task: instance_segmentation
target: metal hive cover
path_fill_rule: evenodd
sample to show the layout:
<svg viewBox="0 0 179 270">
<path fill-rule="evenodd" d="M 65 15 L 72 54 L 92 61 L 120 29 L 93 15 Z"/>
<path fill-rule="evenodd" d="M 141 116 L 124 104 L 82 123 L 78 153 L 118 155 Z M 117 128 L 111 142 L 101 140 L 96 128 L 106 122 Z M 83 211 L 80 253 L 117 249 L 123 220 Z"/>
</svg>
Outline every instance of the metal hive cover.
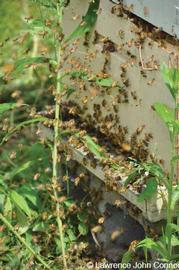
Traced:
<svg viewBox="0 0 179 270">
<path fill-rule="evenodd" d="M 166 32 L 171 35 L 175 36 L 179 39 L 179 0 L 124 0 L 123 3 L 128 6 L 132 6 L 133 13 L 157 27 L 162 28 L 162 30 Z"/>
</svg>

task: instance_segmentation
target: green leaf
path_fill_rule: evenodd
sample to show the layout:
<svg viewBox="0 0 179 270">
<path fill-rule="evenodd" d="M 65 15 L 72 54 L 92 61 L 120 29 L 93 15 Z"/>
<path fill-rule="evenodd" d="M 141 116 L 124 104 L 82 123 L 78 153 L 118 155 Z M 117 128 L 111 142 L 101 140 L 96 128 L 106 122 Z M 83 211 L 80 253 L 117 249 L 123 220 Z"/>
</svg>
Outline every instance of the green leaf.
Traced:
<svg viewBox="0 0 179 270">
<path fill-rule="evenodd" d="M 0 104 L 0 116 L 5 112 L 9 110 L 13 109 L 17 107 L 17 104 L 15 103 L 2 103 L 4 104 Z"/>
<path fill-rule="evenodd" d="M 43 122 L 49 119 L 45 117 L 38 117 L 40 118 L 36 118 L 24 121 L 25 122 L 22 122 L 12 129 L 10 130 L 2 140 L 0 144 L 1 145 L 5 142 L 16 132 L 22 128 L 23 128 L 32 124 L 38 123 L 39 122 Z"/>
<path fill-rule="evenodd" d="M 38 222 L 38 223 L 34 225 L 32 231 L 35 232 L 39 232 L 37 231 L 42 232 L 46 232 L 47 230 L 47 228 L 44 222 Z"/>
<path fill-rule="evenodd" d="M 24 58 L 16 61 L 15 64 L 14 69 L 12 73 L 14 75 L 16 75 L 23 72 L 26 68 L 27 67 L 31 66 L 33 64 L 39 64 L 48 63 L 49 61 L 49 59 L 45 57 L 31 57 L 27 58 Z"/>
<path fill-rule="evenodd" d="M 150 162 L 149 163 L 145 163 L 143 164 L 144 168 L 144 170 L 148 172 L 153 176 L 157 177 L 157 178 L 161 179 L 165 177 L 165 174 L 162 168 L 159 164 Z"/>
<path fill-rule="evenodd" d="M 155 103 L 153 106 L 155 110 L 161 118 L 167 125 L 171 123 L 175 120 L 175 117 L 174 110 L 173 110 L 166 105 L 161 103 Z"/>
<path fill-rule="evenodd" d="M 168 223 L 166 226 L 166 231 L 170 231 L 175 233 L 178 232 L 179 232 L 179 226 L 176 224 L 172 223 Z"/>
<path fill-rule="evenodd" d="M 4 216 L 9 218 L 11 221 L 12 215 L 12 205 L 11 201 L 9 197 L 7 197 L 6 200 L 4 207 Z"/>
<path fill-rule="evenodd" d="M 71 87 L 70 87 L 66 90 L 65 94 L 68 100 L 68 98 L 77 90 L 75 88 Z"/>
<path fill-rule="evenodd" d="M 39 19 L 33 19 L 29 22 L 29 26 L 33 29 L 35 28 L 44 29 L 44 26 L 46 29 L 46 26 L 43 20 Z"/>
<path fill-rule="evenodd" d="M 174 235 L 172 235 L 171 242 L 172 247 L 174 247 L 179 246 L 179 238 Z"/>
<path fill-rule="evenodd" d="M 176 164 L 177 161 L 179 161 L 179 155 L 175 155 L 177 156 L 173 156 L 171 160 L 172 163 L 175 164 Z"/>
<path fill-rule="evenodd" d="M 173 212 L 175 209 L 175 207 L 177 203 L 179 200 L 179 184 L 178 186 L 174 188 L 172 195 L 171 204 L 171 208 Z"/>
<path fill-rule="evenodd" d="M 144 247 L 148 249 L 153 249 L 151 248 L 156 247 L 156 243 L 150 238 L 145 238 L 145 239 L 139 242 L 137 246 L 137 248 L 141 248 L 142 247 L 143 248 Z"/>
<path fill-rule="evenodd" d="M 158 184 L 155 178 L 150 178 L 147 182 L 146 186 L 142 192 L 140 194 L 138 198 L 139 203 L 140 202 L 143 202 L 144 200 L 148 200 L 152 198 L 153 195 L 157 192 L 157 188 Z"/>
<path fill-rule="evenodd" d="M 114 82 L 112 78 L 110 77 L 106 78 L 96 78 L 96 84 L 103 87 L 112 87 L 112 86 Z"/>
<path fill-rule="evenodd" d="M 83 223 L 79 223 L 78 228 L 80 234 L 83 235 L 87 235 L 87 234 L 89 230 L 89 229 L 87 225 Z"/>
<path fill-rule="evenodd" d="M 33 2 L 39 5 L 48 9 L 50 8 L 51 9 L 55 9 L 56 11 L 56 5 L 54 1 L 52 0 L 30 0 Z"/>
<path fill-rule="evenodd" d="M 167 105 L 159 103 L 155 103 L 153 107 L 163 121 L 167 126 L 169 131 L 171 140 L 172 140 L 173 136 L 172 135 L 174 131 L 174 130 L 179 131 L 179 121 L 177 120 L 175 120 L 175 115 L 174 110 L 168 107 Z"/>
<path fill-rule="evenodd" d="M 31 210 L 28 205 L 24 197 L 16 192 L 17 191 L 11 191 L 10 193 L 10 197 L 13 203 L 19 208 L 29 217 L 31 217 Z"/>
<path fill-rule="evenodd" d="M 84 141 L 86 146 L 89 150 L 90 151 L 98 158 L 100 159 L 104 157 L 104 153 L 101 150 L 101 146 L 95 143 L 91 136 L 87 135 L 86 134 L 83 138 Z"/>
<path fill-rule="evenodd" d="M 70 241 L 72 242 L 77 240 L 77 238 L 74 233 L 74 231 L 70 228 L 71 229 L 67 229 L 67 231 L 66 231 L 68 236 L 69 236 Z"/>
<path fill-rule="evenodd" d="M 20 191 L 26 199 L 32 203 L 36 208 L 40 206 L 40 200 L 38 192 L 35 188 L 34 190 L 34 187 L 25 185 L 26 186 L 22 186 L 20 189 Z"/>
<path fill-rule="evenodd" d="M 84 80 L 88 80 L 88 74 L 86 72 L 82 71 L 72 71 L 70 74 L 70 75 L 72 79 L 79 78 Z"/>
<path fill-rule="evenodd" d="M 28 224 L 28 218 L 22 210 L 17 206 L 16 205 L 15 209 L 17 220 L 20 226 L 22 227 L 26 227 Z"/>
<path fill-rule="evenodd" d="M 77 216 L 78 220 L 84 223 L 88 218 L 88 213 L 84 211 L 82 212 L 77 214 Z"/>
<path fill-rule="evenodd" d="M 148 238 L 146 238 L 138 243 L 137 248 L 137 249 L 139 248 L 148 249 L 156 252 L 161 255 L 162 258 L 167 258 L 168 254 L 166 249 L 165 251 L 165 247 L 163 247 L 161 242 L 160 241 L 156 242 L 152 239 L 147 237 Z"/>
<path fill-rule="evenodd" d="M 132 256 L 134 252 L 131 250 L 129 250 L 126 252 L 125 253 L 123 256 L 121 264 L 122 262 L 122 264 L 126 264 L 130 262 L 132 260 Z M 122 269 L 124 269 L 123 266 Z"/>
<path fill-rule="evenodd" d="M 27 169 L 32 165 L 32 161 L 29 161 L 23 164 L 24 165 L 19 166 L 11 171 L 12 172 L 7 173 L 5 176 L 6 180 L 7 178 L 9 179 L 13 179 L 16 175 L 20 174 Z"/>
<path fill-rule="evenodd" d="M 100 0 L 93 0 L 95 1 L 90 1 L 89 7 L 85 16 L 83 17 L 82 21 L 79 25 L 65 40 L 65 42 L 69 42 L 70 40 L 75 39 L 86 34 L 87 33 L 89 33 L 95 24 L 97 19 L 97 13 L 99 6 Z"/>
<path fill-rule="evenodd" d="M 5 194 L 0 193 L 0 210 L 3 210 L 5 199 L 6 198 Z"/>
<path fill-rule="evenodd" d="M 175 68 L 170 68 L 165 65 L 163 65 L 161 66 L 161 70 L 163 77 L 164 81 L 170 91 L 171 94 L 175 101 L 175 99 L 176 99 L 179 88 L 179 69 Z"/>
<path fill-rule="evenodd" d="M 128 175 L 127 179 L 126 179 L 124 184 L 126 188 L 129 184 L 130 184 L 134 182 L 136 179 L 136 178 L 139 174 L 137 170 L 135 170 L 129 175 Z"/>
</svg>

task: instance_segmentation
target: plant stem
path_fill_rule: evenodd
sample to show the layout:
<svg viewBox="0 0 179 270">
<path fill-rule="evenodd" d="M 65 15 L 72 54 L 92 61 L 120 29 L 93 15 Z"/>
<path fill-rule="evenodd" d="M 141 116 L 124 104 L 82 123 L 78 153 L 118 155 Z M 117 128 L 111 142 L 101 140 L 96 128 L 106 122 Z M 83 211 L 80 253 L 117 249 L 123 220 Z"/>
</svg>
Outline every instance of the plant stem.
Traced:
<svg viewBox="0 0 179 270">
<path fill-rule="evenodd" d="M 173 189 L 173 181 L 175 173 L 175 166 L 173 162 L 171 160 L 170 167 L 170 171 L 168 185 L 168 195 L 167 212 L 167 225 L 171 223 L 172 223 L 173 219 L 173 211 L 171 208 L 172 201 Z M 172 133 L 172 138 L 171 142 L 172 144 L 172 150 L 171 155 L 172 157 L 176 156 L 176 148 L 177 136 L 175 128 L 174 129 Z M 171 243 L 172 239 L 172 232 L 173 231 L 169 230 L 168 235 L 168 250 L 170 257 L 172 254 L 172 247 Z M 176 102 L 178 101 L 175 101 L 175 114 L 177 117 L 177 109 Z M 178 176 L 178 171 L 177 174 Z"/>
<path fill-rule="evenodd" d="M 17 233 L 13 227 L 5 217 L 0 213 L 0 218 L 3 223 L 7 226 L 10 231 L 12 231 L 12 232 L 24 246 L 28 249 L 41 264 L 47 269 L 51 269 L 51 267 L 43 260 L 41 256 L 37 254 L 31 246 L 25 241 L 23 237 L 22 237 Z"/>
<path fill-rule="evenodd" d="M 55 102 L 55 114 L 54 133 L 53 154 L 53 189 L 54 195 L 56 199 L 56 206 L 57 222 L 60 238 L 62 253 L 64 269 L 66 270 L 67 268 L 66 256 L 65 251 L 64 243 L 63 230 L 63 226 L 62 221 L 60 217 L 60 205 L 58 201 L 58 195 L 57 191 L 55 187 L 58 180 L 58 142 L 60 133 L 59 130 L 60 110 L 60 102 L 59 100 L 62 89 L 61 78 L 61 67 L 62 45 L 60 44 L 58 52 L 58 61 L 57 69 L 58 67 L 57 76 L 57 80 Z M 61 28 L 62 18 L 63 7 L 63 3 L 60 2 L 57 6 L 57 12 L 59 19 L 60 28 Z"/>
</svg>

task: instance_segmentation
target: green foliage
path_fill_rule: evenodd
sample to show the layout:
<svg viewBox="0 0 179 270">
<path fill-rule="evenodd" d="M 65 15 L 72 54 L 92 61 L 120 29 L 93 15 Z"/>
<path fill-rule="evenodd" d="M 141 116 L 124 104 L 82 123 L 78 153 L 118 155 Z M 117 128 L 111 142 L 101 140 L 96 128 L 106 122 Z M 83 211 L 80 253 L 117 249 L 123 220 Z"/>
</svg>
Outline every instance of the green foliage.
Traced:
<svg viewBox="0 0 179 270">
<path fill-rule="evenodd" d="M 146 186 L 142 192 L 140 194 L 138 198 L 139 203 L 140 202 L 143 202 L 144 200 L 148 200 L 152 198 L 154 194 L 158 193 L 157 192 L 157 188 L 158 184 L 156 179 L 155 178 L 151 178 L 147 180 L 147 182 Z"/>
<path fill-rule="evenodd" d="M 20 73 L 24 72 L 25 70 L 33 65 L 41 64 L 46 63 L 48 63 L 48 58 L 44 57 L 28 57 L 30 58 L 25 58 L 17 60 L 15 63 L 14 69 L 12 73 L 13 76 L 17 76 Z"/>
<path fill-rule="evenodd" d="M 15 103 L 2 103 L 4 104 L 0 104 L 0 116 L 5 112 L 15 108 L 17 107 L 17 104 Z"/>
<path fill-rule="evenodd" d="M 17 125 L 15 126 L 17 127 L 12 128 L 5 136 L 1 142 L 1 144 L 2 144 L 8 140 L 13 134 L 22 128 L 23 128 L 30 125 L 37 123 L 46 121 L 48 119 L 44 117 L 39 117 L 37 118 L 31 119 L 24 121 Z"/>
<path fill-rule="evenodd" d="M 70 36 L 65 39 L 65 42 L 68 42 L 81 36 L 85 36 L 84 35 L 90 32 L 96 22 L 97 18 L 97 13 L 99 6 L 100 0 L 90 1 L 89 7 L 86 14 L 83 18 L 81 23 L 80 24 L 70 35 Z"/>
<path fill-rule="evenodd" d="M 163 235 L 157 241 L 150 238 L 147 238 L 139 242 L 136 249 L 143 248 L 146 257 L 146 261 L 148 259 L 147 255 L 147 251 L 150 250 L 154 251 L 159 257 L 163 259 L 167 262 L 177 262 L 179 256 L 175 253 L 176 247 L 179 247 L 178 235 L 179 227 L 178 225 L 174 223 L 174 214 L 178 212 L 179 192 L 179 185 L 173 186 L 175 176 L 174 172 L 176 168 L 176 164 L 179 158 L 176 152 L 176 140 L 179 133 L 179 122 L 176 118 L 178 108 L 177 99 L 179 92 L 179 70 L 175 68 L 168 68 L 167 66 L 163 65 L 161 70 L 166 84 L 175 102 L 175 108 L 173 109 L 169 108 L 167 105 L 159 103 L 155 103 L 153 107 L 157 113 L 163 121 L 167 126 L 169 131 L 171 144 L 172 148 L 170 166 L 169 175 L 167 176 L 162 169 L 158 164 L 148 163 L 141 165 L 136 166 L 134 172 L 130 175 L 126 181 L 126 186 L 130 183 L 135 181 L 138 174 L 144 171 L 149 173 L 147 174 L 154 177 L 148 179 L 146 186 L 138 198 L 141 202 L 147 199 L 151 199 L 153 195 L 157 192 L 157 186 L 160 182 L 164 185 L 167 191 L 167 218 L 166 225 L 163 231 Z"/>
<path fill-rule="evenodd" d="M 179 71 L 178 69 L 174 67 L 175 68 L 170 68 L 165 65 L 162 65 L 161 68 L 162 73 L 164 81 L 170 91 L 171 94 L 175 101 L 177 96 L 178 92 L 179 78 Z"/>
<path fill-rule="evenodd" d="M 77 78 L 81 79 L 85 81 L 88 81 L 96 83 L 96 85 L 103 87 L 113 87 L 113 85 L 115 85 L 115 81 L 110 77 L 104 78 L 100 78 L 96 75 L 93 74 L 91 77 L 87 72 L 81 71 L 73 71 L 69 73 L 66 74 L 69 75 L 70 75 L 72 79 L 77 79 Z M 122 88 L 118 85 L 115 86 L 120 89 Z"/>
<path fill-rule="evenodd" d="M 94 155 L 95 156 L 98 158 L 99 158 L 99 159 L 104 157 L 104 154 L 102 150 L 101 149 L 100 145 L 99 145 L 96 143 L 94 141 L 89 135 L 85 135 L 83 138 L 84 141 L 86 146 L 87 146 L 87 147 Z"/>
<path fill-rule="evenodd" d="M 50 95 L 48 89 L 58 89 L 59 85 L 64 90 L 61 73 L 61 62 L 57 60 L 59 49 L 66 40 L 62 36 L 62 30 L 59 23 L 63 14 L 61 7 L 68 5 L 69 1 L 31 0 L 31 5 L 27 6 L 27 1 L 22 1 L 22 8 L 17 10 L 18 16 L 23 17 L 19 21 L 22 26 L 21 30 L 17 29 L 18 36 L 3 43 L 3 59 L 1 59 L 0 76 L 0 92 L 3 102 L 0 106 L 1 126 L 2 130 L 1 134 L 0 157 L 1 161 L 0 176 L 0 225 L 4 224 L 0 236 L 5 239 L 0 249 L 1 260 L 0 267 L 11 269 L 22 269 L 33 262 L 34 269 L 57 269 L 63 264 L 65 269 L 65 261 L 67 256 L 63 256 L 66 249 L 72 250 L 72 244 L 82 241 L 90 230 L 89 209 L 83 208 L 89 198 L 84 198 L 81 203 L 69 196 L 69 191 L 65 182 L 53 184 L 55 170 L 57 173 L 58 166 L 52 169 L 52 159 L 54 164 L 55 157 L 53 149 L 57 149 L 60 144 L 60 132 L 56 143 L 55 138 L 52 146 L 48 140 L 38 140 L 38 123 L 44 122 L 50 126 L 57 127 L 55 133 L 58 128 L 58 121 L 41 116 L 35 112 L 43 109 L 55 102 L 55 108 L 59 108 L 56 92 Z M 89 8 L 80 25 L 71 35 L 70 39 L 78 38 L 90 32 L 96 21 L 99 4 L 99 0 L 90 2 Z M 83 141 L 93 154 L 102 156 L 101 148 L 90 137 L 86 136 Z M 98 85 L 109 87 L 112 79 L 96 80 Z M 69 97 L 76 90 L 70 87 L 63 94 Z M 39 254 L 46 256 L 45 261 Z M 8 51 L 5 55 L 5 44 Z M 67 168 L 64 176 L 68 176 Z M 28 104 L 21 108 L 21 104 Z M 13 8 L 15 3 L 11 3 Z"/>
</svg>

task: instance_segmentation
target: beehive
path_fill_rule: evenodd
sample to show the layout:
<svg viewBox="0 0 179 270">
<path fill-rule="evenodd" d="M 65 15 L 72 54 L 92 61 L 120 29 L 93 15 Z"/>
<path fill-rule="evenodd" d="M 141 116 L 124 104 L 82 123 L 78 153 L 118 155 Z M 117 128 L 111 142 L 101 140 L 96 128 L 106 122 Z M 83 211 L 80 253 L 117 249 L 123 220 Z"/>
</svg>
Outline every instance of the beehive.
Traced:
<svg viewBox="0 0 179 270">
<path fill-rule="evenodd" d="M 160 33 L 156 28 L 134 16 L 129 11 L 125 12 L 120 5 L 115 5 L 109 1 L 101 0 L 99 9 L 97 22 L 89 40 L 84 43 L 82 40 L 75 49 L 68 62 L 65 68 L 69 68 L 71 64 L 84 70 L 88 70 L 89 74 L 98 74 L 105 71 L 118 84 L 125 90 L 120 92 L 120 89 L 114 84 L 111 88 L 97 87 L 89 80 L 84 86 L 80 87 L 80 81 L 67 81 L 67 83 L 72 85 L 76 90 L 67 101 L 71 100 L 81 108 L 80 118 L 91 124 L 94 130 L 98 130 L 112 142 L 112 138 L 115 133 L 115 144 L 121 151 L 121 131 L 126 130 L 125 141 L 132 143 L 132 139 L 138 129 L 143 131 L 139 135 L 139 140 L 144 142 L 148 135 L 153 139 L 149 143 L 147 159 L 154 158 L 161 162 L 167 170 L 169 164 L 171 147 L 167 129 L 161 121 L 152 107 L 155 102 L 164 103 L 173 108 L 173 101 L 162 79 L 160 69 L 160 65 L 164 63 L 170 63 L 174 61 L 178 53 L 178 41 L 165 33 Z M 64 22 L 64 31 L 67 35 L 72 32 L 75 27 L 80 22 L 88 7 L 88 1 L 73 0 L 65 11 Z M 165 206 L 160 197 L 152 202 L 148 202 L 148 206 L 137 204 L 136 195 L 129 192 L 123 195 L 143 211 L 145 217 L 152 221 L 157 221 L 165 217 Z M 100 178 L 99 171 L 91 172 Z M 76 44 L 71 44 L 71 48 L 76 47 Z M 137 13 L 134 8 L 133 12 Z M 160 26 L 157 22 L 155 25 Z"/>
</svg>

